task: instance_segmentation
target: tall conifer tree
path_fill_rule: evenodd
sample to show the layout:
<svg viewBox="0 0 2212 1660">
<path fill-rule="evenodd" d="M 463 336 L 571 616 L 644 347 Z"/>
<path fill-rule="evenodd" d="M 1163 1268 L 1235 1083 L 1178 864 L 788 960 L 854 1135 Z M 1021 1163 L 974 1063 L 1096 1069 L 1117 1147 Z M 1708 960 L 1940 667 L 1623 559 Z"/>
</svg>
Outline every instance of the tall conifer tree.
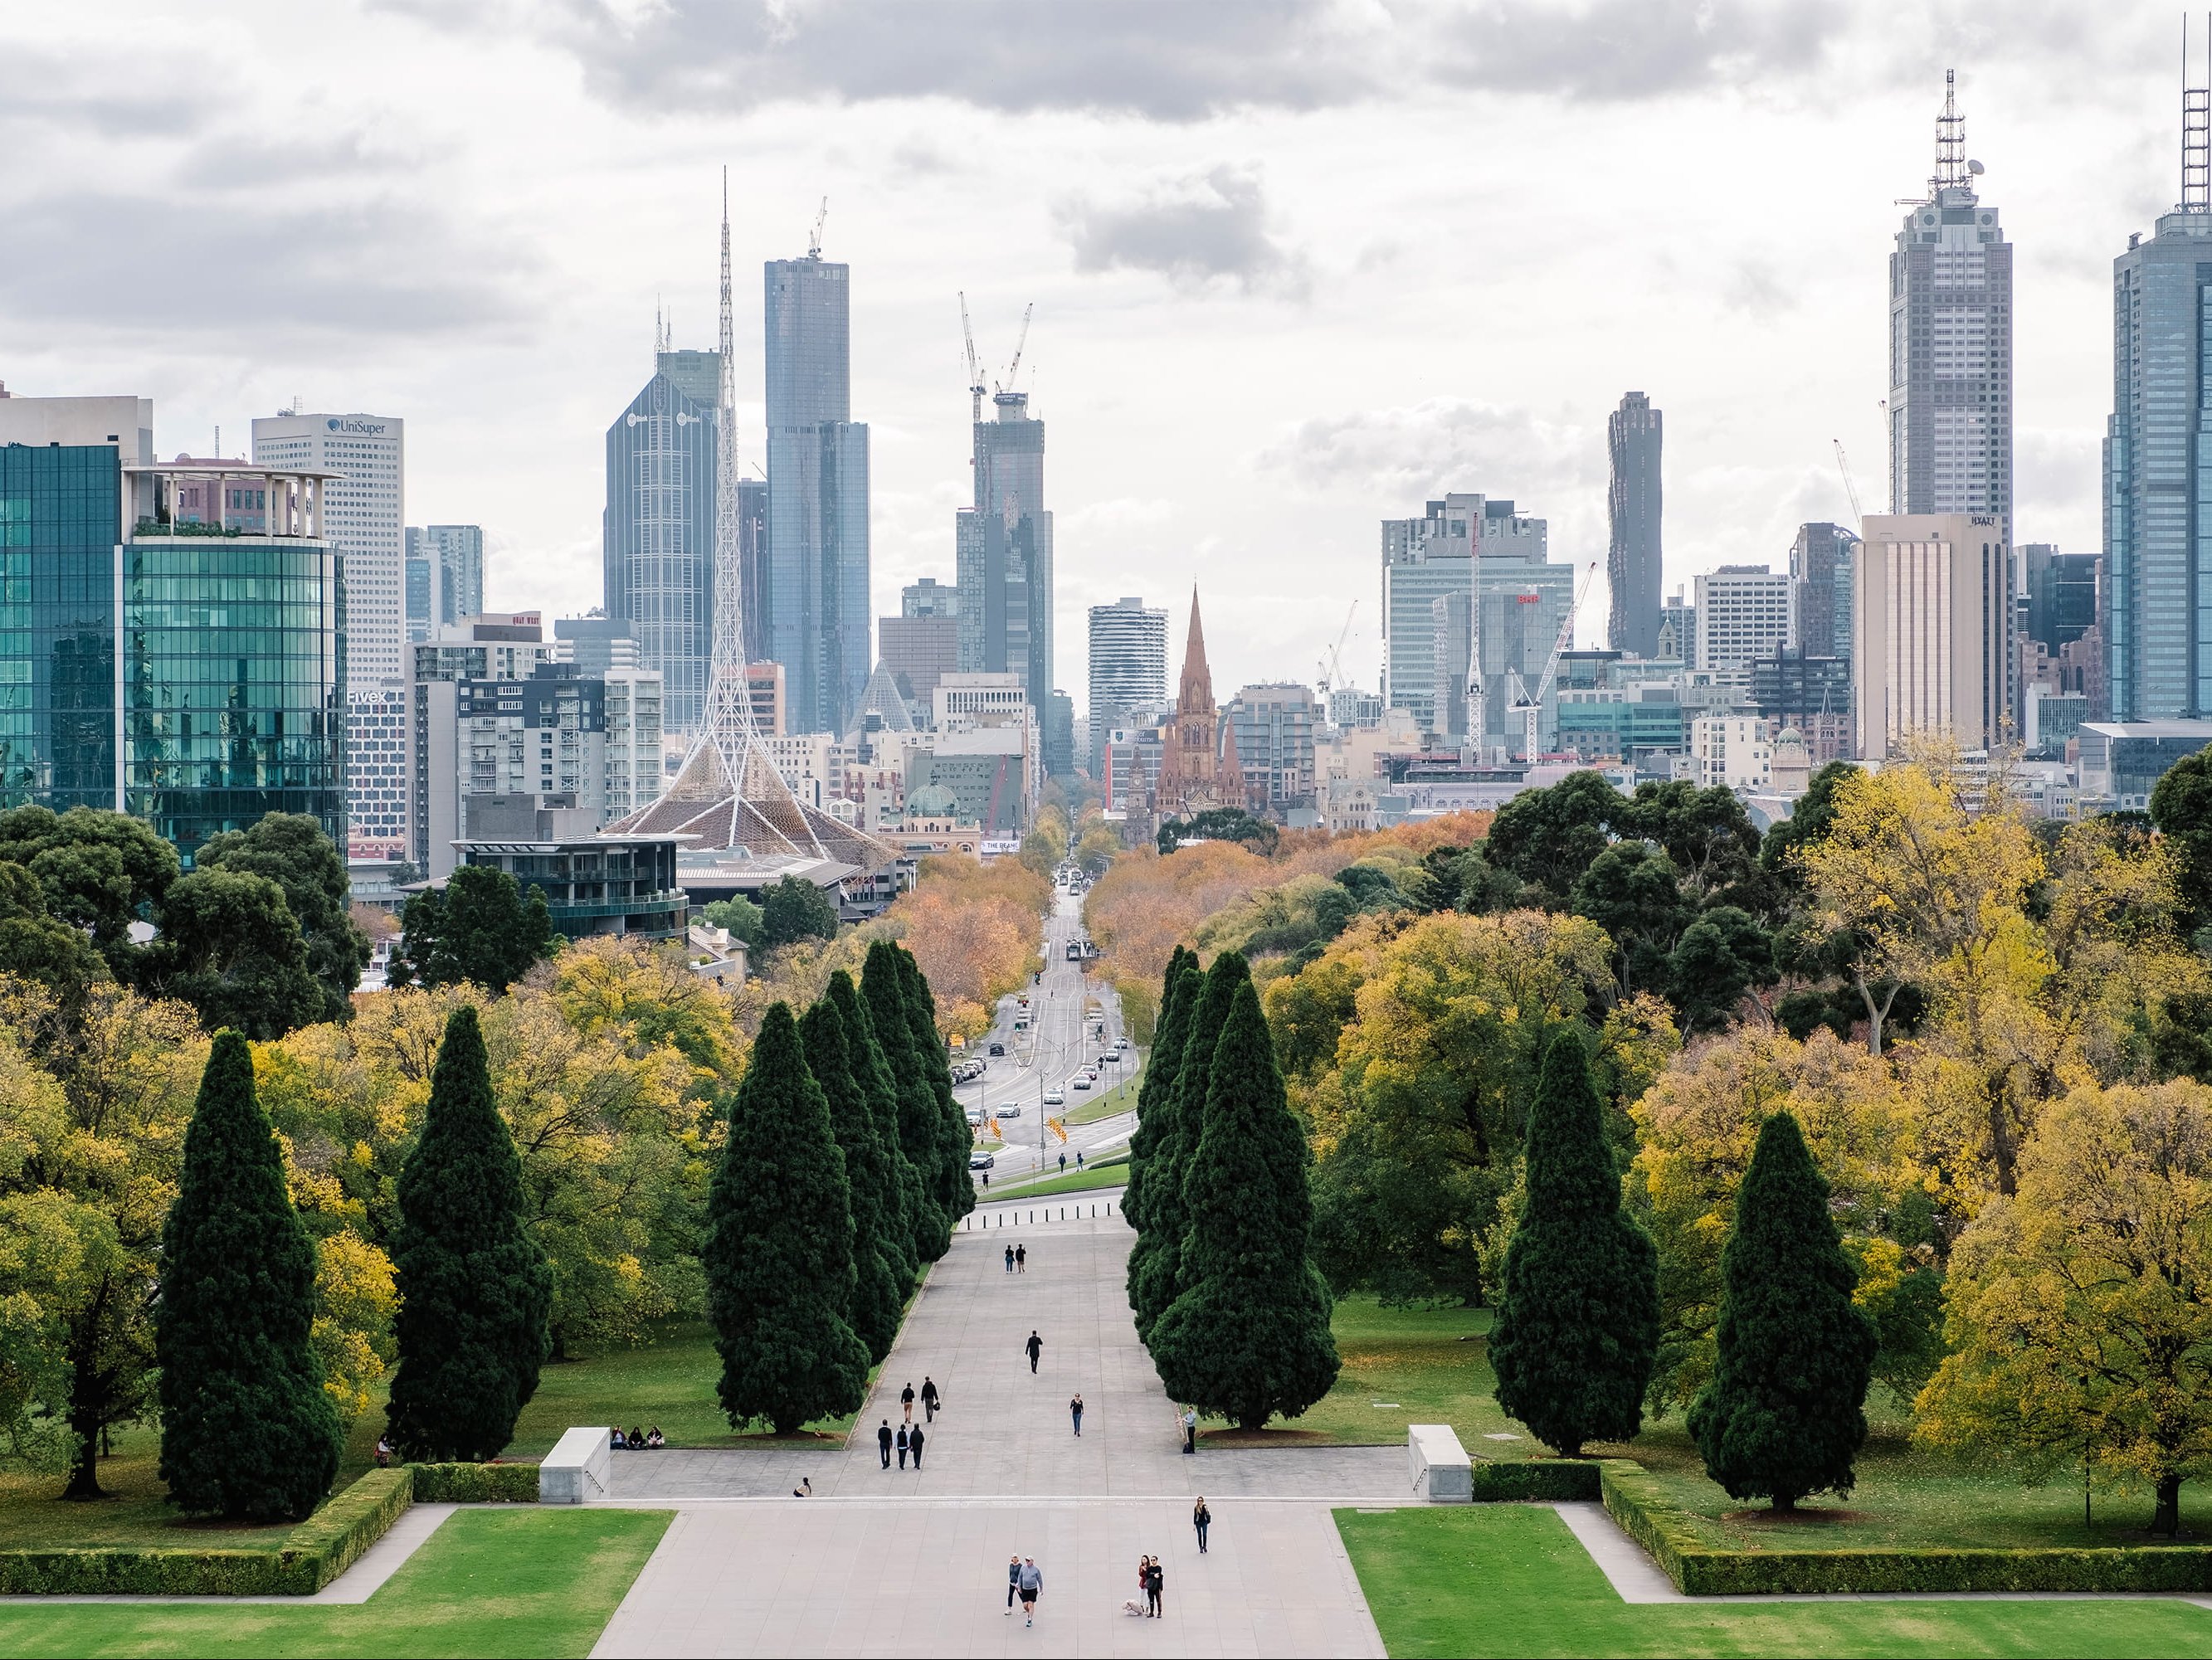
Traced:
<svg viewBox="0 0 2212 1660">
<path fill-rule="evenodd" d="M 388 1432 L 404 1457 L 428 1462 L 486 1460 L 504 1450 L 521 1408 L 532 1396 L 549 1348 L 552 1280 L 545 1255 L 525 1225 L 520 1164 L 511 1135 L 495 1103 L 477 1010 L 465 1004 L 449 1016 L 435 1065 L 423 1128 L 397 1181 L 398 1225 L 392 1254 L 399 1307 L 393 1328 L 400 1358 L 389 1396 Z"/>
<path fill-rule="evenodd" d="M 896 1286 L 902 1304 L 913 1287 L 918 1269 L 914 1220 L 922 1200 L 919 1176 L 905 1156 L 900 1138 L 897 1090 L 866 1004 L 848 972 L 841 969 L 831 974 L 826 994 L 843 1020 L 849 1061 L 868 1101 L 885 1172 L 884 1227 L 879 1242 L 895 1271 Z"/>
<path fill-rule="evenodd" d="M 1146 1170 L 1165 1122 L 1164 1116 L 1153 1111 L 1163 1094 L 1173 1091 L 1189 1015 L 1188 988 L 1196 970 L 1194 957 L 1178 943 L 1174 948 L 1164 975 L 1152 1045 L 1137 1096 L 1137 1127 L 1131 1139 L 1128 1177 L 1123 1199 L 1123 1215 L 1141 1236 L 1145 1229 L 1144 1198 Z"/>
<path fill-rule="evenodd" d="M 162 1429 L 159 1471 L 173 1502 L 189 1511 L 257 1522 L 304 1518 L 326 1493 L 337 1471 L 343 1434 L 310 1335 L 316 1306 L 314 1247 L 290 1204 L 278 1142 L 256 1096 L 251 1051 L 242 1035 L 226 1029 L 215 1038 L 185 1138 L 178 1191 L 167 1220 L 155 1327 Z"/>
<path fill-rule="evenodd" d="M 1303 1130 L 1289 1110 L 1270 1034 L 1249 978 L 1226 976 L 1230 1005 L 1211 1061 L 1196 1142 L 1185 1160 L 1181 1207 L 1188 1225 L 1181 1256 L 1179 1294 L 1152 1325 L 1149 1347 L 1170 1397 L 1228 1417 L 1243 1429 L 1259 1429 L 1273 1415 L 1297 1416 L 1328 1393 L 1339 1372 L 1339 1360 L 1330 1329 L 1332 1298 L 1310 1255 L 1312 1210 L 1309 1183 L 1310 1152 Z"/>
<path fill-rule="evenodd" d="M 1620 1181 L 1579 1030 L 1567 1025 L 1554 1033 L 1546 1050 L 1525 1136 L 1526 1203 L 1504 1256 L 1501 1304 L 1488 1346 L 1500 1406 L 1563 1456 L 1577 1456 L 1587 1441 L 1627 1441 L 1638 1432 L 1643 1397 L 1656 1359 L 1660 1330 L 1656 1251 L 1640 1226 L 1620 1208 Z"/>
<path fill-rule="evenodd" d="M 1238 986 L 1249 983 L 1249 969 L 1242 954 L 1224 951 L 1185 990 L 1192 1006 L 1171 1094 L 1164 1090 L 1152 1110 L 1161 1119 L 1146 1174 L 1143 1230 L 1132 1253 L 1133 1307 L 1140 1339 L 1150 1343 L 1152 1328 L 1184 1286 L 1180 1263 L 1188 1218 L 1182 1199 L 1186 1170 L 1201 1132 L 1214 1055 Z"/>
<path fill-rule="evenodd" d="M 852 1296 L 845 1315 L 876 1362 L 887 1356 L 898 1331 L 903 1298 L 892 1265 L 886 1261 L 883 1239 L 887 1189 L 893 1177 L 878 1142 L 873 1113 L 852 1068 L 847 1033 L 836 1007 L 826 995 L 809 1008 L 798 1025 L 808 1068 L 826 1098 L 833 1133 L 844 1158 L 854 1226 Z"/>
<path fill-rule="evenodd" d="M 902 946 L 893 946 L 897 957 L 915 1046 L 935 1102 L 938 1150 L 935 1191 L 950 1224 L 975 1208 L 975 1190 L 966 1165 L 973 1140 L 953 1091 L 943 1037 L 935 1025 L 933 997 L 913 954 Z"/>
<path fill-rule="evenodd" d="M 869 946 L 859 989 L 896 1090 L 900 1147 L 917 1179 L 908 1206 L 916 1262 L 933 1262 L 949 1248 L 949 1222 L 938 1192 L 936 1169 L 940 1144 L 936 1100 L 915 1052 L 903 980 L 896 949 L 889 941 L 877 940 Z"/>
<path fill-rule="evenodd" d="M 725 1152 L 708 1192 L 707 1243 L 702 1256 L 709 1312 L 723 1365 L 718 1395 L 733 1426 L 765 1419 L 781 1436 L 796 1433 L 809 1420 L 855 1412 L 864 1401 L 870 1361 L 867 1347 L 841 1312 L 853 1295 L 854 1232 L 844 1156 L 834 1137 L 828 1101 L 809 1070 L 789 1006 L 778 1001 L 765 1016 L 745 1076 L 734 1093 Z"/>
<path fill-rule="evenodd" d="M 1869 1430 L 1863 1408 L 1878 1340 L 1870 1319 L 1852 1300 L 1858 1280 L 1828 1208 L 1829 1185 L 1813 1163 L 1794 1116 L 1783 1110 L 1766 1118 L 1738 1191 L 1734 1227 L 1723 1252 L 1716 1371 L 1689 1414 L 1688 1426 L 1712 1479 L 1740 1500 L 1766 1496 L 1777 1511 L 1790 1511 L 1805 1495 L 1829 1489 L 1847 1495 L 1855 1483 L 1854 1459 Z"/>
</svg>

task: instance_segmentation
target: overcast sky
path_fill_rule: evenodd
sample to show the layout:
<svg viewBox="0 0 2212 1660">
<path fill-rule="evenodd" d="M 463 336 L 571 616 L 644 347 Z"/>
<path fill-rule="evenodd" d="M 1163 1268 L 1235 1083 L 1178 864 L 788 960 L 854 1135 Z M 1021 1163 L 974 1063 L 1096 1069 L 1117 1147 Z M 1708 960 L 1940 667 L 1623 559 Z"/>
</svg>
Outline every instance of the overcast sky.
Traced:
<svg viewBox="0 0 2212 1660">
<path fill-rule="evenodd" d="M 1944 67 L 1958 67 L 1969 150 L 2017 251 L 2018 538 L 2098 546 L 2098 449 L 2111 398 L 2109 261 L 2179 194 L 2179 15 L 2136 0 L 1946 0 L 1910 7 L 1856 0 L 441 0 L 144 7 L 79 0 L 0 13 L 0 374 L 17 393 L 151 395 L 161 451 L 243 450 L 250 418 L 288 403 L 405 417 L 408 520 L 484 525 L 492 606 L 575 612 L 599 602 L 604 429 L 648 374 L 655 304 L 667 305 L 679 344 L 714 344 L 720 167 L 732 169 L 743 455 L 760 459 L 760 261 L 802 253 L 820 198 L 830 198 L 824 255 L 853 266 L 854 412 L 873 427 L 874 600 L 881 615 L 916 576 L 952 577 L 954 510 L 969 497 L 967 400 L 956 293 L 965 289 L 983 355 L 1004 366 L 1025 302 L 1036 307 L 1020 378 L 1048 424 L 1047 499 L 1057 514 L 1059 681 L 1084 702 L 1084 608 L 1132 592 L 1170 606 L 1176 642 L 1197 581 L 1220 696 L 1249 678 L 1308 678 L 1356 599 L 1346 666 L 1371 688 L 1379 659 L 1377 524 L 1448 489 L 1480 490 L 1549 518 L 1553 558 L 1603 561 L 1606 412 L 1632 387 L 1665 410 L 1667 588 L 1723 562 L 1782 562 L 1800 520 L 1850 516 L 1830 441 L 1844 440 L 1868 511 L 1887 506 L 1881 429 L 1887 258 L 1903 198 L 1925 190 Z M 1582 613 L 1584 641 L 1603 634 L 1602 579 Z"/>
</svg>

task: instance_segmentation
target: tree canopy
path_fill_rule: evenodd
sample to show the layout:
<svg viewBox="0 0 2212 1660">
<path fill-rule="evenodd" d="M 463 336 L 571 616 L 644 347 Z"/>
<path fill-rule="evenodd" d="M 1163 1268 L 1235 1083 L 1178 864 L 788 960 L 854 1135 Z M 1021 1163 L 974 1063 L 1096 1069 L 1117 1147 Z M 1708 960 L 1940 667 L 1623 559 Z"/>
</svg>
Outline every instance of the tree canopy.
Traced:
<svg viewBox="0 0 2212 1660">
<path fill-rule="evenodd" d="M 543 890 L 533 885 L 526 897 L 512 873 L 491 866 L 465 865 L 456 867 L 444 889 L 430 889 L 410 897 L 403 914 L 403 933 L 387 976 L 394 986 L 418 984 L 433 988 L 466 982 L 501 994 L 538 962 L 553 955 L 559 945 Z"/>
</svg>

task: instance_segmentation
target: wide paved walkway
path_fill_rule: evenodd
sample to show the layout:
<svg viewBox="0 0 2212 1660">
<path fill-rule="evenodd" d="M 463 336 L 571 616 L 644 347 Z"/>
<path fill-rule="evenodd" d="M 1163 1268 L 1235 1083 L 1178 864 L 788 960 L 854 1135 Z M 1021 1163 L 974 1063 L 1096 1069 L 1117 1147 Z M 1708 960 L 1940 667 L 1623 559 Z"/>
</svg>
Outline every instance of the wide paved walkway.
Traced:
<svg viewBox="0 0 2212 1660">
<path fill-rule="evenodd" d="M 670 1452 L 617 1458 L 612 1493 L 617 1503 L 672 1503 L 680 1514 L 601 1639 L 598 1655 L 942 1654 L 1381 1655 L 1380 1644 L 1325 1501 L 1403 1502 L 1406 1455 L 1395 1447 L 1181 1451 L 1176 1414 L 1135 1334 L 1122 1286 L 1132 1234 L 1118 1217 L 957 1236 L 915 1306 L 849 1448 L 842 1453 Z M 872 1432 L 884 1417 L 899 1423 L 898 1391 L 933 1377 L 946 1403 L 927 1434 L 922 1470 L 882 1469 Z M 1036 1628 L 1003 1613 L 1008 1554 L 1035 1556 L 1048 1581 Z M 1165 1620 L 1126 1617 L 1139 1555 L 1161 1556 L 1168 1578 Z M 1198 1555 L 1188 1511 L 1200 1492 L 1217 1514 L 1210 1554 Z M 1008 1242 L 1029 1247 L 1026 1273 L 1006 1274 L 1001 1253 Z M 1067 1402 L 1079 1390 L 1086 1404 L 1081 1438 L 1073 1435 Z M 1034 1375 L 1022 1346 L 1034 1329 L 1045 1347 Z M 788 1497 L 804 1475 L 816 1496 Z"/>
</svg>

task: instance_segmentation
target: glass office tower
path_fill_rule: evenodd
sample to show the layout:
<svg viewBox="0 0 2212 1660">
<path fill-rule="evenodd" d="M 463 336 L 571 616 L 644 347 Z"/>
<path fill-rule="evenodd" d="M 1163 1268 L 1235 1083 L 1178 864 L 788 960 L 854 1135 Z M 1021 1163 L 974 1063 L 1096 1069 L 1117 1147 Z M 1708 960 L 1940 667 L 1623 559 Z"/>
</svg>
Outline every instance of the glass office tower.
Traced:
<svg viewBox="0 0 2212 1660">
<path fill-rule="evenodd" d="M 800 259 L 767 262 L 764 267 L 767 453 L 766 570 L 767 658 L 785 666 L 791 731 L 845 731 L 871 672 L 868 427 L 850 420 L 849 266 L 822 260 L 817 251 Z"/>
<path fill-rule="evenodd" d="M 115 806 L 113 562 L 121 508 L 122 453 L 111 444 L 28 447 L 13 442 L 0 449 L 0 807 L 36 802 L 62 812 L 74 806 Z"/>
<path fill-rule="evenodd" d="M 1042 505 L 1045 423 L 1029 416 L 1024 393 L 1003 392 L 994 396 L 994 419 L 973 424 L 975 505 L 956 515 L 956 548 L 962 671 L 1015 672 L 1038 708 L 1053 682 L 1053 514 Z"/>
<path fill-rule="evenodd" d="M 660 672 L 664 681 L 664 727 L 673 733 L 695 733 L 703 722 L 712 629 L 716 449 L 714 407 L 684 391 L 684 381 L 704 391 L 704 371 L 669 361 L 714 355 L 667 352 L 652 378 L 606 431 L 606 503 L 603 525 L 605 611 L 609 621 L 629 623 L 639 666 Z"/>
</svg>

